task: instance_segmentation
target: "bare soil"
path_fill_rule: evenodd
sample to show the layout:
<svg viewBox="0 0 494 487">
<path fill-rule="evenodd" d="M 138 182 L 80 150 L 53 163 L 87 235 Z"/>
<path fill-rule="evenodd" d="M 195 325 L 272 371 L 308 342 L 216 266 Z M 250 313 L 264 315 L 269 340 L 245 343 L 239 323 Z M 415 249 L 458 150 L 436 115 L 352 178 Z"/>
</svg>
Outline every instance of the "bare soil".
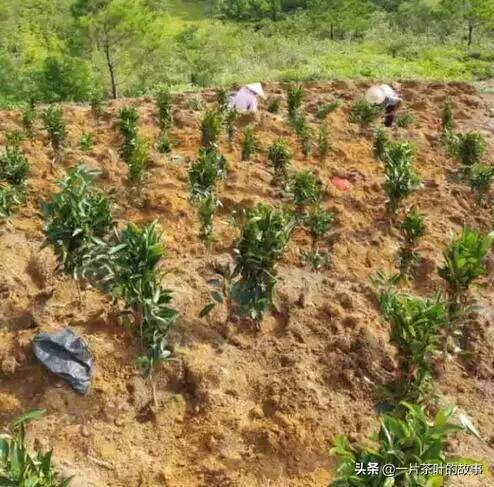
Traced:
<svg viewBox="0 0 494 487">
<path fill-rule="evenodd" d="M 213 487 L 324 486 L 334 477 L 336 464 L 328 452 L 335 434 L 346 434 L 353 441 L 364 442 L 377 425 L 372 383 L 383 383 L 396 376 L 397 359 L 385 324 L 381 323 L 368 276 L 379 267 L 392 272 L 399 244 L 399 232 L 386 215 L 383 169 L 372 157 L 372 131 L 363 131 L 348 122 L 349 105 L 369 86 L 364 83 L 336 82 L 307 85 L 304 109 L 314 129 L 318 104 L 339 97 L 344 104 L 328 117 L 332 147 L 327 161 L 303 157 L 284 110 L 279 115 L 260 110 L 257 129 L 263 150 L 249 162 L 240 162 L 240 134 L 232 149 L 225 140 L 220 147 L 230 162 L 230 172 L 219 193 L 223 206 L 214 224 L 218 242 L 208 252 L 199 239 L 196 213 L 188 201 L 187 168 L 198 152 L 200 113 L 187 108 L 187 99 L 199 96 L 207 103 L 214 100 L 213 92 L 177 95 L 174 100 L 173 154 L 154 153 L 141 202 L 130 194 L 125 183 L 126 165 L 118 156 L 120 138 L 116 124 L 120 107 L 134 102 L 139 108 L 141 135 L 154 141 L 159 133 L 152 99 L 110 101 L 99 124 L 94 121 L 87 106 L 71 104 L 62 106 L 69 129 L 69 145 L 62 163 L 54 165 L 46 134 L 39 126 L 34 140 L 23 145 L 31 166 L 28 201 L 0 230 L 0 421 L 4 425 L 28 408 L 45 408 L 48 413 L 29 427 L 30 441 L 45 448 L 53 448 L 57 466 L 65 473 L 75 475 L 74 487 L 203 486 Z M 158 409 L 152 406 L 149 384 L 136 373 L 133 362 L 138 349 L 132 331 L 119 324 L 109 299 L 87 285 L 79 289 L 71 277 L 55 273 L 56 261 L 50 246 L 45 248 L 38 202 L 56 192 L 56 182 L 66 169 L 81 161 L 104 172 L 98 182 L 114 202 L 113 214 L 120 224 L 158 220 L 165 233 L 167 255 L 163 265 L 163 282 L 173 289 L 174 305 L 182 315 L 171 337 L 174 359 L 160 370 L 157 380 Z M 207 320 L 197 316 L 210 297 L 206 281 L 228 264 L 238 231 L 229 214 L 262 201 L 279 206 L 283 201 L 278 189 L 272 185 L 266 154 L 269 144 L 279 135 L 288 138 L 294 154 L 293 169 L 311 168 L 325 185 L 324 205 L 334 211 L 337 223 L 323 245 L 331 250 L 331 268 L 314 274 L 300 263 L 299 250 L 310 246 L 309 236 L 298 230 L 279 268 L 277 308 L 257 330 L 240 321 L 224 325 L 225 309 L 218 308 Z M 457 163 L 447 158 L 440 142 L 440 109 L 446 97 L 452 101 L 458 130 L 480 129 L 488 139 L 491 159 L 494 147 L 493 110 L 471 85 L 404 82 L 400 90 L 417 121 L 412 129 L 390 129 L 390 137 L 413 140 L 416 145 L 416 166 L 424 185 L 405 203 L 416 206 L 427 216 L 427 232 L 420 245 L 422 259 L 417 277 L 407 285 L 411 292 L 426 296 L 442 288 L 437 272 L 443 248 L 464 224 L 488 232 L 493 222 L 491 208 L 480 208 L 468 187 L 456 179 Z M 474 358 L 448 363 L 437 379 L 437 390 L 470 416 L 486 441 L 460 434 L 449 442 L 450 453 L 473 456 L 494 464 L 494 366 L 493 362 L 494 262 L 491 256 L 488 275 L 476 284 L 472 293 L 485 310 L 469 325 L 468 342 Z M 43 368 L 33 356 L 31 341 L 36 332 L 53 330 L 68 324 L 88 342 L 96 361 L 92 391 L 83 397 Z M 19 112 L 7 110 L 0 115 L 0 143 L 7 131 L 21 129 Z M 93 132 L 96 145 L 86 154 L 77 149 L 82 132 Z M 451 485 L 494 485 L 490 478 L 452 479 Z M 352 187 L 343 193 L 330 184 L 333 176 L 348 178 Z M 266 85 L 268 95 L 284 97 L 282 85 Z"/>
</svg>

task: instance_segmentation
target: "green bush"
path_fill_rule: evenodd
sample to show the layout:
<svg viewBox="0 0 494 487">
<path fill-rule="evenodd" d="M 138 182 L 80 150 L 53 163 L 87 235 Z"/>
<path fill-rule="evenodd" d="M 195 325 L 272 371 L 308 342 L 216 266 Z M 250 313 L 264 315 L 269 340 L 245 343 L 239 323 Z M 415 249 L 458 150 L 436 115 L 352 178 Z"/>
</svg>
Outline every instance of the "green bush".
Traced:
<svg viewBox="0 0 494 487">
<path fill-rule="evenodd" d="M 222 124 L 222 115 L 216 106 L 205 110 L 201 122 L 201 143 L 202 147 L 206 148 L 210 148 L 216 145 L 220 135 Z"/>
<path fill-rule="evenodd" d="M 328 114 L 334 111 L 340 107 L 341 103 L 338 99 L 328 103 L 325 103 L 318 107 L 318 109 L 316 113 L 316 117 L 319 119 L 325 119 Z"/>
<path fill-rule="evenodd" d="M 288 178 L 288 169 L 291 164 L 291 154 L 290 154 L 287 142 L 281 138 L 277 138 L 268 149 L 268 159 L 274 170 L 274 177 L 275 181 L 286 183 Z"/>
<path fill-rule="evenodd" d="M 243 138 L 241 152 L 241 160 L 245 161 L 250 159 L 252 155 L 258 152 L 260 145 L 258 140 L 255 135 L 255 128 L 251 123 L 245 127 L 243 134 Z"/>
<path fill-rule="evenodd" d="M 100 174 L 96 171 L 88 171 L 82 165 L 71 169 L 63 179 L 59 181 L 59 192 L 53 196 L 50 201 L 42 203 L 42 215 L 45 221 L 44 230 L 47 242 L 52 243 L 59 262 L 59 266 L 67 272 L 74 272 L 80 264 L 94 237 L 101 238 L 112 228 L 114 224 L 110 211 L 110 203 L 104 194 L 93 188 L 93 181 Z"/>
<path fill-rule="evenodd" d="M 399 252 L 398 266 L 401 277 L 405 277 L 410 274 L 419 259 L 419 255 L 416 248 L 418 239 L 424 235 L 426 226 L 424 215 L 414 209 L 412 209 L 406 213 L 405 217 L 401 225 L 401 230 L 403 241 L 403 245 Z"/>
<path fill-rule="evenodd" d="M 171 103 L 172 101 L 170 92 L 168 88 L 161 88 L 156 95 L 155 103 L 157 107 L 158 113 L 158 124 L 161 130 L 164 131 L 168 130 L 173 124 L 173 119 L 171 109 Z"/>
<path fill-rule="evenodd" d="M 202 194 L 196 202 L 199 218 L 201 223 L 200 234 L 199 234 L 206 246 L 210 246 L 214 242 L 213 231 L 213 215 L 221 204 L 216 196 L 213 192 L 209 191 Z"/>
<path fill-rule="evenodd" d="M 136 107 L 132 106 L 125 106 L 120 111 L 118 126 L 123 139 L 122 146 L 121 144 L 120 152 L 124 161 L 128 162 L 130 159 L 136 147 L 138 134 L 138 119 L 139 119 Z"/>
<path fill-rule="evenodd" d="M 396 120 L 396 125 L 401 128 L 408 128 L 415 124 L 415 118 L 411 112 L 409 111 L 405 111 L 405 112 L 399 115 Z"/>
<path fill-rule="evenodd" d="M 128 182 L 134 186 L 140 187 L 144 181 L 145 175 L 149 162 L 149 144 L 144 139 L 137 137 L 134 148 L 127 162 L 128 168 Z"/>
<path fill-rule="evenodd" d="M 52 451 L 44 453 L 38 450 L 36 454 L 29 453 L 26 441 L 26 424 L 44 414 L 44 410 L 33 409 L 28 411 L 15 421 L 11 432 L 0 434 L 0 477 L 1 485 L 6 486 L 31 487 L 65 487 L 69 486 L 71 479 L 62 479 L 60 475 L 56 472 L 52 462 Z"/>
<path fill-rule="evenodd" d="M 490 189 L 492 181 L 494 180 L 494 165 L 490 165 L 479 163 L 472 166 L 469 176 L 469 182 L 471 189 L 477 193 L 479 202 L 482 203 L 485 199 Z"/>
<path fill-rule="evenodd" d="M 290 176 L 287 188 L 292 197 L 293 202 L 298 208 L 300 212 L 303 206 L 312 203 L 316 203 L 320 200 L 322 184 L 319 180 L 317 180 L 311 171 L 304 171 L 296 172 Z"/>
<path fill-rule="evenodd" d="M 216 95 L 216 102 L 219 109 L 222 113 L 226 112 L 228 109 L 228 104 L 229 104 L 227 91 L 223 88 L 221 88 L 217 90 Z"/>
<path fill-rule="evenodd" d="M 158 140 L 156 144 L 156 150 L 162 154 L 169 153 L 171 152 L 172 148 L 171 140 L 170 139 L 169 133 L 167 130 L 163 131 Z"/>
<path fill-rule="evenodd" d="M 238 118 L 238 113 L 235 108 L 233 108 L 226 111 L 224 118 L 224 123 L 226 131 L 228 141 L 231 145 L 233 143 L 236 131 L 236 122 Z"/>
<path fill-rule="evenodd" d="M 301 258 L 302 262 L 309 265 L 312 271 L 316 271 L 328 266 L 329 262 L 329 253 L 320 249 L 318 245 L 320 240 L 329 230 L 333 224 L 334 218 L 332 213 L 322 208 L 318 203 L 315 203 L 310 206 L 303 219 L 304 226 L 309 231 L 311 238 L 311 249 L 307 251 L 301 251 Z"/>
<path fill-rule="evenodd" d="M 24 186 L 29 170 L 29 166 L 26 158 L 19 144 L 19 141 L 13 140 L 8 140 L 6 145 L 5 152 L 0 155 L 0 180 L 14 186 Z"/>
<path fill-rule="evenodd" d="M 373 152 L 374 156 L 377 160 L 384 161 L 386 157 L 386 152 L 389 141 L 386 132 L 385 128 L 379 127 L 375 132 L 374 137 L 373 148 Z"/>
<path fill-rule="evenodd" d="M 329 140 L 329 131 L 327 123 L 323 122 L 320 126 L 318 131 L 317 140 L 317 145 L 318 155 L 321 161 L 325 160 L 331 148 L 331 144 Z"/>
<path fill-rule="evenodd" d="M 58 157 L 65 144 L 67 136 L 67 132 L 66 125 L 62 117 L 62 112 L 60 107 L 51 104 L 43 113 L 44 128 L 48 133 L 53 151 L 56 157 Z"/>
<path fill-rule="evenodd" d="M 212 149 L 202 149 L 197 160 L 191 166 L 189 170 L 189 183 L 192 200 L 200 199 L 205 193 L 214 191 L 217 181 L 225 177 L 227 169 L 227 160 L 214 148 Z"/>
<path fill-rule="evenodd" d="M 384 114 L 382 105 L 376 105 L 369 103 L 366 99 L 362 98 L 355 102 L 352 107 L 350 113 L 350 122 L 360 125 L 362 127 L 366 127 Z"/>
<path fill-rule="evenodd" d="M 312 140 L 313 136 L 309 126 L 307 122 L 306 118 L 299 114 L 295 114 L 291 119 L 292 125 L 298 137 L 301 147 L 302 152 L 305 156 L 309 156 L 312 150 Z"/>
<path fill-rule="evenodd" d="M 468 173 L 471 166 L 480 162 L 487 149 L 487 145 L 484 138 L 480 133 L 474 131 L 457 135 L 457 153 L 460 163 L 464 166 L 464 170 Z"/>
<path fill-rule="evenodd" d="M 454 122 L 452 110 L 452 106 L 449 100 L 446 100 L 443 105 L 441 119 L 441 124 L 443 133 L 454 132 Z"/>
<path fill-rule="evenodd" d="M 33 137 L 34 126 L 36 119 L 37 115 L 36 106 L 33 99 L 23 107 L 21 114 L 21 120 L 24 130 L 28 137 Z"/>
<path fill-rule="evenodd" d="M 86 152 L 90 150 L 93 145 L 93 137 L 91 133 L 83 132 L 79 140 L 79 147 L 82 151 Z"/>
<path fill-rule="evenodd" d="M 273 98 L 269 100 L 268 99 L 268 104 L 267 111 L 271 113 L 278 113 L 281 107 L 281 102 L 279 98 Z"/>
<path fill-rule="evenodd" d="M 255 208 L 248 210 L 243 224 L 242 235 L 235 250 L 236 266 L 233 274 L 241 278 L 232 286 L 232 296 L 237 305 L 242 316 L 247 315 L 259 322 L 266 312 L 272 309 L 276 282 L 276 265 L 281 258 L 291 237 L 294 225 L 293 217 L 285 211 L 277 211 L 270 207 L 259 203 Z"/>
<path fill-rule="evenodd" d="M 292 119 L 298 115 L 301 105 L 304 94 L 304 89 L 303 85 L 299 84 L 293 84 L 293 83 L 288 86 L 287 91 L 287 101 L 289 118 Z"/>
</svg>

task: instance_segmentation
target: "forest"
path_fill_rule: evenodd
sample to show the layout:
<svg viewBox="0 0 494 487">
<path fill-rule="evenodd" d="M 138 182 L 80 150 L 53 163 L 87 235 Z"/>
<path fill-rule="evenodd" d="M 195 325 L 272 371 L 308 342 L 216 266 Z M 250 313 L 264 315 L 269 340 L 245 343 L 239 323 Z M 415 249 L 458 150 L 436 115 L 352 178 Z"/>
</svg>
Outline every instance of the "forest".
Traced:
<svg viewBox="0 0 494 487">
<path fill-rule="evenodd" d="M 199 89 L 211 86 L 226 86 L 254 80 L 275 81 L 316 81 L 330 79 L 372 79 L 481 80 L 493 77 L 494 5 L 490 0 L 219 0 L 212 1 L 151 0 L 0 0 L 0 105 L 7 107 L 29 102 L 86 101 L 96 98 L 152 94 L 164 84 L 176 91 Z"/>
</svg>

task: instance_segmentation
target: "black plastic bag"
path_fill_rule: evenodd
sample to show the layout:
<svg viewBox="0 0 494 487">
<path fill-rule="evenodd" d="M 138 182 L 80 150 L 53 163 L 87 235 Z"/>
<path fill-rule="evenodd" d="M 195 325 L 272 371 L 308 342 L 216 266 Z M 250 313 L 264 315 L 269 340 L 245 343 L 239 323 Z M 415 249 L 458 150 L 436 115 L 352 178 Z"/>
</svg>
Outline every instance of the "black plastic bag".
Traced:
<svg viewBox="0 0 494 487">
<path fill-rule="evenodd" d="M 77 392 L 85 394 L 89 391 L 94 360 L 85 341 L 76 335 L 74 331 L 67 327 L 51 333 L 39 333 L 34 337 L 33 342 L 34 354 L 50 371 L 68 381 Z"/>
</svg>

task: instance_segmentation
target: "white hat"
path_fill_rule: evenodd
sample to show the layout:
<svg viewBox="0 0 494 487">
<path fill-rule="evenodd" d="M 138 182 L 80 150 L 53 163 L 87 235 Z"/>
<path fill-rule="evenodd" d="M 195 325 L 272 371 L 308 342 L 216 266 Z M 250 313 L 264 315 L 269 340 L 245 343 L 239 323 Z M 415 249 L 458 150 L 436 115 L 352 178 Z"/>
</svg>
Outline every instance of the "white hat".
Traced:
<svg viewBox="0 0 494 487">
<path fill-rule="evenodd" d="M 247 84 L 246 87 L 253 92 L 258 95 L 264 98 L 264 92 L 261 83 L 257 82 L 258 83 Z"/>
<path fill-rule="evenodd" d="M 365 99 L 370 103 L 378 105 L 383 103 L 387 96 L 385 89 L 383 89 L 383 85 L 374 85 L 367 90 L 365 94 Z"/>
</svg>

